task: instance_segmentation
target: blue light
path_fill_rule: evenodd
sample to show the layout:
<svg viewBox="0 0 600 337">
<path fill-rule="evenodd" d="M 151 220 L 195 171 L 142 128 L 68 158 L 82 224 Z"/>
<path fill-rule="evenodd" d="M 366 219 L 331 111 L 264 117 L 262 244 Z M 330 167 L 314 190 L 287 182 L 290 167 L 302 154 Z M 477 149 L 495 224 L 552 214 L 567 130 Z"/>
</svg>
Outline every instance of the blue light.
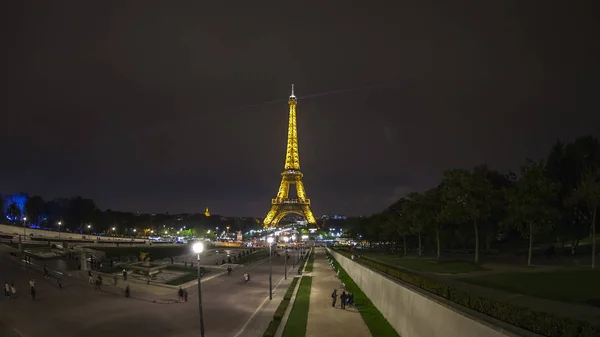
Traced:
<svg viewBox="0 0 600 337">
<path fill-rule="evenodd" d="M 27 201 L 28 197 L 26 194 L 17 194 L 13 195 L 9 195 L 5 197 L 4 212 L 9 220 L 14 221 L 19 220 L 17 219 L 10 218 L 10 217 L 7 213 L 8 209 L 11 204 L 15 204 L 18 208 L 20 211 L 19 219 L 21 217 L 20 216 L 25 214 L 25 205 Z"/>
</svg>

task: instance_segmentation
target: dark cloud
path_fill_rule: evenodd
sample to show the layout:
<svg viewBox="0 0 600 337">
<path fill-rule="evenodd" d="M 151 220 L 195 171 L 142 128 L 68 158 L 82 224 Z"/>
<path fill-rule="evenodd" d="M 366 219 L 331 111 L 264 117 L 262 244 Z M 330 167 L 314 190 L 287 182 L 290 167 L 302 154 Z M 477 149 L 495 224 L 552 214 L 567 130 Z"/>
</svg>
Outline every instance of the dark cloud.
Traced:
<svg viewBox="0 0 600 337">
<path fill-rule="evenodd" d="M 375 212 L 409 191 L 418 191 L 436 185 L 444 169 L 485 163 L 500 169 L 516 169 L 526 157 L 542 158 L 557 137 L 569 140 L 584 134 L 600 135 L 599 104 L 594 95 L 599 68 L 597 4 L 582 2 L 565 4 L 513 1 L 496 3 L 475 1 L 463 6 L 448 2 L 407 1 L 340 6 L 318 2 L 232 3 L 181 1 L 175 5 L 168 2 L 61 2 L 9 2 L 2 9 L 5 47 L 0 138 L 4 160 L 0 168 L 0 185 L 4 192 L 24 191 L 49 197 L 81 194 L 95 199 L 102 208 L 162 212 L 200 211 L 208 205 L 215 214 L 264 216 L 278 186 L 284 159 L 289 84 L 297 84 L 300 154 L 306 189 L 317 213 L 361 214 Z"/>
</svg>

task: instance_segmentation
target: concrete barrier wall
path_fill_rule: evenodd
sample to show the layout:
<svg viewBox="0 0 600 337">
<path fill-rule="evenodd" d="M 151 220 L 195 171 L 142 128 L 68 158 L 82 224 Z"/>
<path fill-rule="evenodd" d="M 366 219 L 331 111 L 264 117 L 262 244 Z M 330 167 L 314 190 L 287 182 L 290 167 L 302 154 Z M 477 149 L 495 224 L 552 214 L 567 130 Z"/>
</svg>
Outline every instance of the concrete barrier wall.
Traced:
<svg viewBox="0 0 600 337">
<path fill-rule="evenodd" d="M 446 336 L 474 337 L 479 336 L 493 337 L 508 336 L 518 336 L 522 335 L 506 331 L 501 327 L 493 325 L 467 313 L 456 309 L 444 302 L 445 300 L 433 295 L 429 296 L 416 291 L 353 261 L 334 251 L 329 250 L 342 267 L 362 290 L 399 334 L 403 337 L 423 337 Z"/>
<path fill-rule="evenodd" d="M 25 234 L 26 238 L 42 238 L 54 241 L 59 241 L 59 232 L 55 231 L 51 231 L 15 226 L 0 224 L 0 234 L 9 235 L 17 235 L 21 236 Z M 111 237 L 106 237 L 65 232 L 60 232 L 60 240 L 85 240 L 105 242 L 127 242 L 131 242 L 131 238 Z M 135 239 L 135 242 L 143 242 L 146 240 L 140 239 Z"/>
</svg>

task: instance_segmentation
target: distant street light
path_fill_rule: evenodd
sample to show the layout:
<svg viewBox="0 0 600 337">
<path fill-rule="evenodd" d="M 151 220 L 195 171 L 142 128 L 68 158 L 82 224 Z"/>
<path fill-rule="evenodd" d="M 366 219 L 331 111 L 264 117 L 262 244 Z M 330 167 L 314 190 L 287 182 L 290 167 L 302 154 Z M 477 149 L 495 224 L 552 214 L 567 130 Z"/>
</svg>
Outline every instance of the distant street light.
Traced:
<svg viewBox="0 0 600 337">
<path fill-rule="evenodd" d="M 88 230 L 88 234 L 91 235 L 91 225 L 88 224 L 87 226 Z"/>
<path fill-rule="evenodd" d="M 198 293 L 199 311 L 200 327 L 201 337 L 204 337 L 204 326 L 203 315 L 202 304 L 201 281 L 201 277 L 200 256 L 204 248 L 204 246 L 202 242 L 197 242 L 192 246 L 193 251 L 197 254 L 198 276 Z"/>
<path fill-rule="evenodd" d="M 269 268 L 270 266 L 269 273 L 269 299 L 272 300 L 272 244 L 274 240 L 273 237 L 269 237 L 268 236 L 267 241 L 269 245 Z"/>
<path fill-rule="evenodd" d="M 59 233 L 58 237 L 60 241 L 60 235 L 62 222 L 61 221 L 57 221 L 59 222 L 57 223 L 59 228 L 58 228 L 59 230 L 58 233 L 59 231 L 58 235 Z"/>
</svg>

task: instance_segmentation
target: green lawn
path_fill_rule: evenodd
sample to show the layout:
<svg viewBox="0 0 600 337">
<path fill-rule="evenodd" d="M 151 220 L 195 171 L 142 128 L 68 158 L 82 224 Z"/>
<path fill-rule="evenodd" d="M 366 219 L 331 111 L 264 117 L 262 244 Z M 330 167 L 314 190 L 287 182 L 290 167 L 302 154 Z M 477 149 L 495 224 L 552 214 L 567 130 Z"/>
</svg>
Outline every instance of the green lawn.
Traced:
<svg viewBox="0 0 600 337">
<path fill-rule="evenodd" d="M 189 272 L 188 273 L 170 281 L 165 284 L 170 285 L 181 285 L 188 282 L 195 280 L 197 280 L 197 269 L 195 268 L 186 268 L 174 266 L 170 266 L 165 269 Z M 210 271 L 210 270 L 205 268 L 201 267 L 201 271 L 205 277 Z"/>
<path fill-rule="evenodd" d="M 596 306 L 600 305 L 600 270 L 565 270 L 567 271 L 541 272 L 503 273 L 484 276 L 463 278 L 461 281 L 487 287 L 494 288 L 520 294 L 549 299 L 568 302 L 586 303 L 590 304 L 595 303 Z"/>
<path fill-rule="evenodd" d="M 478 265 L 465 261 L 445 261 L 437 262 L 436 260 L 427 258 L 412 258 L 414 257 L 407 258 L 399 256 L 386 254 L 378 254 L 368 253 L 363 255 L 363 256 L 373 260 L 416 271 L 436 273 L 455 274 L 472 272 L 473 271 L 484 270 L 484 268 Z"/>
<path fill-rule="evenodd" d="M 294 303 L 283 332 L 282 337 L 304 337 L 306 334 L 306 328 L 308 316 L 311 289 L 312 281 L 312 277 L 302 277 Z"/>
<path fill-rule="evenodd" d="M 238 264 L 247 264 L 268 257 L 268 252 L 267 254 L 266 249 L 262 249 L 254 252 L 241 258 L 234 261 L 232 260 L 233 263 Z"/>
<path fill-rule="evenodd" d="M 339 270 L 339 278 L 346 286 L 347 292 L 354 294 L 354 298 L 356 306 L 369 330 L 372 336 L 383 337 L 400 337 L 396 331 L 389 323 L 381 313 L 374 305 L 364 292 L 358 286 L 339 264 L 334 258 L 333 262 L 337 270 Z"/>
<path fill-rule="evenodd" d="M 312 251 L 309 255 L 309 257 L 306 263 L 305 272 L 309 273 L 313 271 L 314 257 L 314 251 Z"/>
</svg>

